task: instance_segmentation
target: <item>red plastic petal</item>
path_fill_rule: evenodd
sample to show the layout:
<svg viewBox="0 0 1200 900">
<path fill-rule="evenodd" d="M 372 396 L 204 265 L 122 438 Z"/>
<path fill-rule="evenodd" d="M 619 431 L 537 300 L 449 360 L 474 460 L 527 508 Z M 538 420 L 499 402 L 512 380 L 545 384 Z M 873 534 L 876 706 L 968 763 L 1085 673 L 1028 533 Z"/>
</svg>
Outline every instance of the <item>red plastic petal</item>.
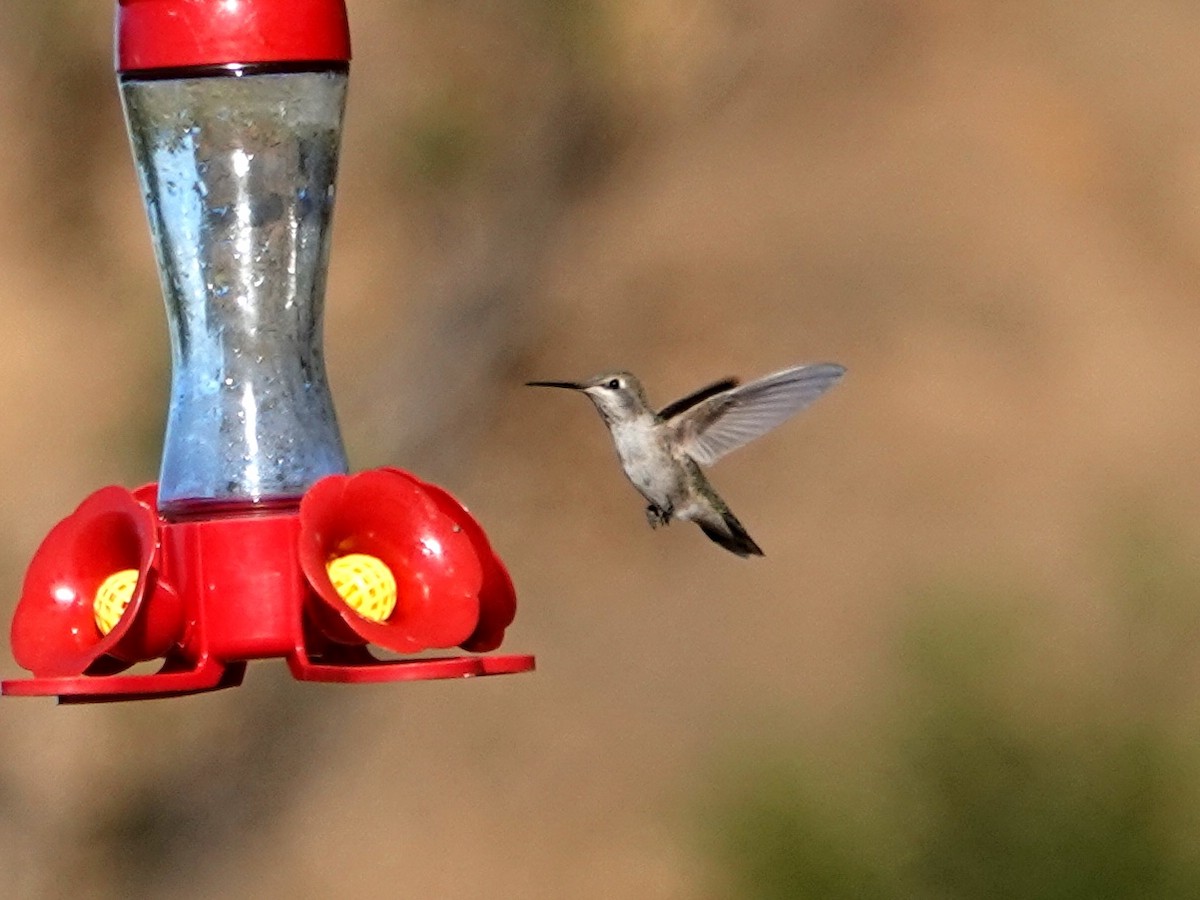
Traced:
<svg viewBox="0 0 1200 900">
<path fill-rule="evenodd" d="M 462 504 L 448 492 L 438 486 L 423 482 L 424 489 L 444 513 L 456 522 L 470 538 L 480 561 L 483 572 L 483 581 L 479 596 L 480 604 L 479 622 L 471 636 L 458 646 L 470 652 L 485 652 L 496 649 L 502 643 L 506 629 L 514 620 L 516 612 L 516 596 L 512 580 L 506 568 L 491 546 L 483 529 Z"/>
<path fill-rule="evenodd" d="M 362 639 L 397 652 L 414 652 L 434 647 L 453 647 L 470 637 L 479 619 L 479 593 L 484 574 L 471 540 L 461 527 L 439 509 L 418 480 L 397 471 L 373 470 L 350 476 L 334 475 L 321 479 L 305 494 L 300 507 L 300 563 L 306 577 L 318 596 Z M 330 581 L 325 567 L 332 558 L 351 553 L 365 553 L 379 558 L 390 569 L 397 582 L 397 607 L 386 622 L 378 623 L 359 616 L 341 598 Z"/>
<path fill-rule="evenodd" d="M 13 653 L 18 663 L 39 677 L 71 676 L 89 672 L 110 674 L 126 667 L 129 663 L 164 653 L 180 626 L 178 601 L 166 587 L 160 590 L 163 600 L 151 616 L 141 612 L 154 581 L 153 564 L 157 548 L 156 515 L 122 487 L 105 487 L 86 498 L 75 512 L 57 524 L 42 542 L 27 571 L 21 598 L 14 616 L 11 635 Z M 95 623 L 92 604 L 96 589 L 109 574 L 128 568 L 138 569 L 138 583 L 121 619 L 107 635 L 101 635 Z"/>
<path fill-rule="evenodd" d="M 130 493 L 139 502 L 157 515 L 157 508 L 158 486 L 156 482 L 151 482 L 133 489 Z"/>
</svg>

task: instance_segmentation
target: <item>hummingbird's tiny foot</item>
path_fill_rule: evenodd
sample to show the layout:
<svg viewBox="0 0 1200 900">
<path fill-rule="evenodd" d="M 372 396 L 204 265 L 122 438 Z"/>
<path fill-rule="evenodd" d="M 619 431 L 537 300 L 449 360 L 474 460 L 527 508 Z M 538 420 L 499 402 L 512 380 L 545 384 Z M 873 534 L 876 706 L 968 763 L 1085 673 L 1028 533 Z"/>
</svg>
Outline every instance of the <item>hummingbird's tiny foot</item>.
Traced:
<svg viewBox="0 0 1200 900">
<path fill-rule="evenodd" d="M 660 526 L 664 526 L 669 525 L 673 512 L 670 508 L 664 509 L 653 503 L 646 507 L 646 518 L 652 529 L 656 529 Z"/>
</svg>

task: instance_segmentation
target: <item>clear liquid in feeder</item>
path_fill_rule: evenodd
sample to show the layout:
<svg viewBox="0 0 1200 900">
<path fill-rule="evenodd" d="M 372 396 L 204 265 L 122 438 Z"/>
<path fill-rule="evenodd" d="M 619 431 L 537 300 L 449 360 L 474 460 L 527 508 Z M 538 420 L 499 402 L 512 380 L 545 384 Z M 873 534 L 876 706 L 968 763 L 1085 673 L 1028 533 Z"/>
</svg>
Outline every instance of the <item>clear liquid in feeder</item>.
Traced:
<svg viewBox="0 0 1200 900">
<path fill-rule="evenodd" d="M 190 77 L 121 77 L 122 97 L 158 259 L 171 335 L 172 383 L 159 486 L 159 508 L 168 516 L 294 503 L 319 477 L 348 470 L 325 371 L 322 342 L 322 315 L 337 162 L 346 83 L 345 69 L 242 74 L 213 69 Z"/>
</svg>

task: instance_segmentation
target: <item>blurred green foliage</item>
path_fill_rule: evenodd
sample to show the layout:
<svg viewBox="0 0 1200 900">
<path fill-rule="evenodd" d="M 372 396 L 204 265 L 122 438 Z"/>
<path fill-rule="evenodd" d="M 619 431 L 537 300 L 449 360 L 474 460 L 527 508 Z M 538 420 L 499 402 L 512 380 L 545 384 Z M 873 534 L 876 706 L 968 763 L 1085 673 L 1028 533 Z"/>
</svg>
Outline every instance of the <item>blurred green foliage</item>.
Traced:
<svg viewBox="0 0 1200 900">
<path fill-rule="evenodd" d="M 543 41 L 566 56 L 573 66 L 586 68 L 598 64 L 602 54 L 600 50 L 607 27 L 601 6 L 594 0 L 524 0 L 522 6 L 537 28 Z"/>
<path fill-rule="evenodd" d="M 594 0 L 527 0 L 515 5 L 426 4 L 422 13 L 434 34 L 466 29 L 488 34 L 483 43 L 464 35 L 445 51 L 454 61 L 435 68 L 407 97 L 413 105 L 377 136 L 391 147 L 393 190 L 403 194 L 421 193 L 448 203 L 448 198 L 481 200 L 496 192 L 508 194 L 521 190 L 515 182 L 535 182 L 549 176 L 545 184 L 562 197 L 594 184 L 620 150 L 624 128 L 617 84 L 620 78 L 609 17 Z"/>
<path fill-rule="evenodd" d="M 930 591 L 915 599 L 913 620 L 901 644 L 896 706 L 877 743 L 879 771 L 832 775 L 829 767 L 779 760 L 729 771 L 705 820 L 711 824 L 707 836 L 723 885 L 720 895 L 742 898 L 929 898 L 933 900 L 1104 900 L 1108 898 L 1192 898 L 1200 896 L 1200 821 L 1193 811 L 1200 796 L 1200 771 L 1190 737 L 1195 690 L 1184 690 L 1197 631 L 1200 571 L 1181 543 L 1151 528 L 1135 527 L 1118 542 L 1110 556 L 1111 592 L 1099 608 L 1115 622 L 1109 680 L 1071 686 L 1055 665 L 1037 664 L 1036 642 L 1013 610 L 1030 608 L 969 591 Z M 853 780 L 872 784 L 852 800 Z"/>
<path fill-rule="evenodd" d="M 705 815 L 713 830 L 706 835 L 724 883 L 718 895 L 763 900 L 841 900 L 897 896 L 891 872 L 874 858 L 866 826 L 854 819 L 854 811 L 838 817 L 828 808 L 829 794 L 813 782 L 813 774 L 791 762 L 775 761 L 732 775 L 733 786 Z"/>
<path fill-rule="evenodd" d="M 473 167 L 477 167 L 483 152 L 483 130 L 471 117 L 468 112 L 447 99 L 430 105 L 413 116 L 409 123 L 405 146 L 409 171 L 418 182 L 437 188 L 451 188 L 462 182 Z"/>
</svg>

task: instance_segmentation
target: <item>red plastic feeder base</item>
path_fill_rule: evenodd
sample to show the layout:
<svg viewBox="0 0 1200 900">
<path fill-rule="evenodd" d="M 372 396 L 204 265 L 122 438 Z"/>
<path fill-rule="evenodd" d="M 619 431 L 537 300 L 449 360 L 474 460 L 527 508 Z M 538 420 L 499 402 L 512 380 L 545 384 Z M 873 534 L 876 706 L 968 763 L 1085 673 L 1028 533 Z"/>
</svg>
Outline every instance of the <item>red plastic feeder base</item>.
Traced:
<svg viewBox="0 0 1200 900">
<path fill-rule="evenodd" d="M 210 659 L 192 669 L 181 669 L 169 662 L 154 674 L 15 679 L 0 683 L 0 693 L 7 696 L 57 696 L 61 703 L 87 703 L 136 700 L 174 697 L 207 692 L 240 685 L 246 668 L 245 662 L 226 665 Z"/>
<path fill-rule="evenodd" d="M 243 661 L 226 664 L 209 659 L 190 669 L 180 669 L 172 662 L 153 674 L 16 679 L 0 682 L 0 694 L 7 696 L 56 696 L 61 704 L 76 704 L 170 698 L 240 686 L 248 663 Z M 344 683 L 375 683 L 448 679 L 528 672 L 535 669 L 535 657 L 527 655 L 501 655 L 497 656 L 461 656 L 388 661 L 371 658 L 354 664 L 344 663 L 328 664 L 292 656 L 287 661 L 293 676 L 299 681 Z"/>
<path fill-rule="evenodd" d="M 289 667 L 296 680 L 326 682 L 355 683 L 431 680 L 476 677 L 532 671 L 535 667 L 535 657 L 527 655 L 433 657 L 408 660 L 383 661 L 374 659 L 364 650 L 369 660 L 350 665 L 345 663 L 325 664 L 293 656 L 288 658 Z"/>
<path fill-rule="evenodd" d="M 296 680 L 350 684 L 467 678 L 528 672 L 536 667 L 533 655 L 482 655 L 498 647 L 517 609 L 510 578 L 477 524 L 449 494 L 397 470 L 376 470 L 354 476 L 330 476 L 315 485 L 297 508 L 171 521 L 156 515 L 153 485 L 133 492 L 113 486 L 95 492 L 49 533 L 30 565 L 12 629 L 14 656 L 34 677 L 0 682 L 0 694 L 11 696 L 56 696 L 65 704 L 175 697 L 239 686 L 250 660 L 283 658 Z M 336 591 L 325 568 L 346 554 L 366 554 L 394 577 L 391 612 L 379 620 L 367 620 Z M 99 588 L 115 573 L 128 575 L 129 593 L 108 628 L 100 628 Z M 162 660 L 158 672 L 126 673 L 132 663 Z M 467 654 L 430 656 L 425 652 L 456 646 Z M 371 645 L 401 657 L 381 659 L 370 653 Z"/>
</svg>

